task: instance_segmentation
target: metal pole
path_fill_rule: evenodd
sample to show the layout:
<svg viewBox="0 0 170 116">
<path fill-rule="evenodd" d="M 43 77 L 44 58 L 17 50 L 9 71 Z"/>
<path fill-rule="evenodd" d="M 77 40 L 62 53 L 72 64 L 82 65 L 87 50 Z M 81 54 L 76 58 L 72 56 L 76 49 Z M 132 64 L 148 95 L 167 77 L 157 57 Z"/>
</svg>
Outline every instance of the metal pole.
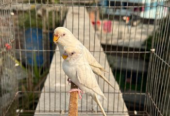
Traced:
<svg viewBox="0 0 170 116">
<path fill-rule="evenodd" d="M 72 92 L 70 93 L 70 97 L 69 110 L 69 116 L 78 116 L 78 92 Z M 75 84 L 71 82 L 71 89 L 78 89 L 78 88 Z"/>
</svg>

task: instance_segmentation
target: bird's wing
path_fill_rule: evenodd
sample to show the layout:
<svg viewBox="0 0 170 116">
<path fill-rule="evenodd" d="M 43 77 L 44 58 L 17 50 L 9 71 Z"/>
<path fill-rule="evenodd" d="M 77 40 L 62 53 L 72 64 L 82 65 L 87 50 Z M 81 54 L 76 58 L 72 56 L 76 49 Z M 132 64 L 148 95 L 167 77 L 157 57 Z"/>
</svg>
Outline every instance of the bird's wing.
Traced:
<svg viewBox="0 0 170 116">
<path fill-rule="evenodd" d="M 95 68 L 99 68 L 101 71 L 106 72 L 104 68 L 100 65 L 94 57 L 85 46 L 84 48 L 84 52 L 87 60 L 90 66 L 94 67 Z"/>
<path fill-rule="evenodd" d="M 95 77 L 95 76 L 90 67 L 89 64 L 86 63 L 86 64 L 81 65 L 77 67 L 77 73 L 76 71 L 78 82 L 79 80 L 79 83 L 87 88 L 92 90 L 96 93 L 102 96 L 103 96 L 103 93 L 100 88 Z"/>
<path fill-rule="evenodd" d="M 101 71 L 102 70 L 96 69 L 98 68 L 91 67 L 95 74 L 97 74 L 99 76 L 107 83 L 114 89 L 115 89 L 114 85 L 111 84 L 108 80 L 103 74 Z"/>
<path fill-rule="evenodd" d="M 94 61 L 95 62 L 88 64 L 92 67 L 94 68 L 101 69 L 99 70 L 105 73 L 107 73 L 109 72 L 105 70 L 99 63 Z M 99 65 L 98 66 L 98 64 L 99 64 Z"/>
<path fill-rule="evenodd" d="M 105 72 L 106 72 L 103 67 L 99 64 L 89 51 L 88 52 L 87 48 L 84 47 L 84 51 L 85 55 L 86 58 L 94 73 L 98 75 L 99 76 L 105 80 L 103 81 L 106 81 L 114 90 L 115 88 L 114 87 L 103 74 L 102 71 Z"/>
</svg>

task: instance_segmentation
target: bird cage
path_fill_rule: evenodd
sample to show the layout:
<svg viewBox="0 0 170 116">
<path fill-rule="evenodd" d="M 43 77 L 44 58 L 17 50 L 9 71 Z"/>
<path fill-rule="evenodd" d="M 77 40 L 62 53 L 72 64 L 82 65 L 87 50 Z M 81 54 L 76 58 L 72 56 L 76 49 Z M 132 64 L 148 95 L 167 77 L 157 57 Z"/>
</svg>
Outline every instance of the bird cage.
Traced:
<svg viewBox="0 0 170 116">
<path fill-rule="evenodd" d="M 69 109 L 69 95 L 70 85 L 67 81 L 67 77 L 63 71 L 62 66 L 63 59 L 62 59 L 58 48 L 53 42 L 53 33 L 55 28 L 63 26 L 70 30 L 74 35 L 91 53 L 94 57 L 106 70 L 105 77 L 114 85 L 115 89 L 111 88 L 105 81 L 96 75 L 97 81 L 108 102 L 101 102 L 104 109 L 107 115 L 114 116 L 120 115 L 121 116 L 169 116 L 170 112 L 170 37 L 169 31 L 170 27 L 169 0 L 78 0 L 1 0 L 0 3 L 0 116 L 29 116 L 68 115 Z M 83 94 L 83 98 L 78 100 L 78 114 L 81 116 L 91 116 L 96 115 L 101 116 L 102 113 L 100 109 L 90 96 Z"/>
</svg>

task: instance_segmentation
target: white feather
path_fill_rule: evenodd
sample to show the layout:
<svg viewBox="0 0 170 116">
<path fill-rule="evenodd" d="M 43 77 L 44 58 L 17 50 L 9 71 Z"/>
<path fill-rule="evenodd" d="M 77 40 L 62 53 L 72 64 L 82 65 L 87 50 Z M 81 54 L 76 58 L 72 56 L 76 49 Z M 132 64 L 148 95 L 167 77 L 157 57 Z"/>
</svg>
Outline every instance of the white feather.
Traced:
<svg viewBox="0 0 170 116">
<path fill-rule="evenodd" d="M 103 99 L 104 98 L 105 100 L 105 97 L 98 84 L 94 74 L 90 66 L 84 56 L 85 55 L 77 55 L 77 57 L 73 59 L 71 58 L 68 59 L 70 60 L 64 60 L 63 65 L 63 69 L 66 74 L 71 80 L 74 84 L 75 84 L 84 92 L 92 96 L 92 97 L 97 103 L 101 109 L 103 113 L 104 116 L 106 116 L 106 113 L 105 113 L 103 108 L 99 100 Z"/>
<path fill-rule="evenodd" d="M 65 33 L 65 36 L 61 37 L 58 41 L 59 50 L 61 55 L 64 53 L 64 47 L 73 47 L 82 49 L 83 53 L 84 53 L 84 57 L 85 57 L 87 61 L 94 73 L 101 77 L 102 78 L 113 88 L 115 87 L 107 80 L 108 79 L 104 76 L 103 72 L 105 72 L 104 68 L 100 65 L 89 51 L 84 45 L 83 47 L 83 44 L 77 39 L 76 38 L 69 30 L 63 27 L 59 27 L 55 29 L 54 33 L 57 33 L 57 31 L 61 33 Z"/>
</svg>

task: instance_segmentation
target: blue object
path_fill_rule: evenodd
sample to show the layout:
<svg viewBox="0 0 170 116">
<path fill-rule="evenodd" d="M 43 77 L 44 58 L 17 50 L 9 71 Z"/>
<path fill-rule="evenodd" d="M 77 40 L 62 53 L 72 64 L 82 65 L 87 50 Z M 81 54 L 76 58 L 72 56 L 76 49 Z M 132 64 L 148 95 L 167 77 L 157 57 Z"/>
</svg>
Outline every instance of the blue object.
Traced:
<svg viewBox="0 0 170 116">
<path fill-rule="evenodd" d="M 53 44 L 54 46 L 53 39 L 53 32 L 51 32 L 49 33 L 49 37 L 50 41 L 49 39 L 50 43 L 50 50 L 53 50 Z M 53 57 L 54 51 L 50 51 L 50 62 L 51 62 Z"/>
<path fill-rule="evenodd" d="M 43 58 L 43 53 L 42 51 L 34 52 L 31 50 L 43 50 L 43 39 L 42 41 L 43 37 L 42 34 L 43 34 L 41 29 L 35 28 L 30 28 L 26 30 L 25 33 L 26 42 L 25 43 L 25 49 L 30 51 L 26 52 L 26 57 L 28 66 L 29 65 L 35 65 L 35 61 L 36 63 L 37 66 L 42 66 L 43 64 L 44 59 Z"/>
</svg>

